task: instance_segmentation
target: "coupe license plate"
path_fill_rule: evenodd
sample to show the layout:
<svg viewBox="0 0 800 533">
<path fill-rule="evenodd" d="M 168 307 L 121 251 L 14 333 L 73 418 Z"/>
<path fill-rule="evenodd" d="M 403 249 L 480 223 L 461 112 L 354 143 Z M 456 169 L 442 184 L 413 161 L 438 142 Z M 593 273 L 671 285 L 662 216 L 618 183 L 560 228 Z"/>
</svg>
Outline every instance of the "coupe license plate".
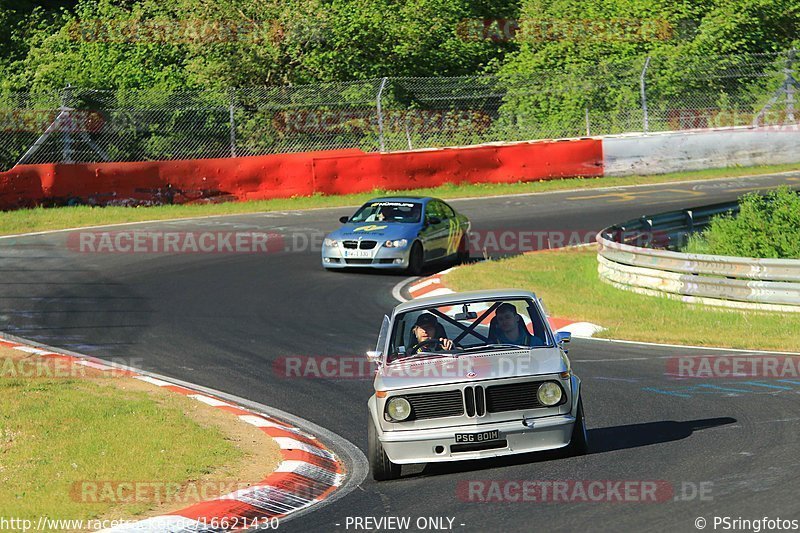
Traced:
<svg viewBox="0 0 800 533">
<path fill-rule="evenodd" d="M 499 440 L 499 430 L 492 430 L 479 433 L 455 433 L 455 443 L 476 443 L 495 440 Z"/>
<path fill-rule="evenodd" d="M 371 251 L 367 250 L 345 250 L 345 257 L 354 258 L 371 258 Z"/>
</svg>

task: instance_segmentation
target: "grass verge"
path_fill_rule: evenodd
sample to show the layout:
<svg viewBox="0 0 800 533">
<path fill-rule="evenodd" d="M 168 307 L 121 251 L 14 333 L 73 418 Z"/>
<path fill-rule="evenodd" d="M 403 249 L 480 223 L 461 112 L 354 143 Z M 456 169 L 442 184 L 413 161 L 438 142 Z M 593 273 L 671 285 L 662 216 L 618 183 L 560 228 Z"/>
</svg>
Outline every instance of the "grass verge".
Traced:
<svg viewBox="0 0 800 533">
<path fill-rule="evenodd" d="M 133 519 L 174 511 L 215 495 L 210 487 L 224 488 L 224 484 L 260 481 L 276 467 L 280 460 L 280 452 L 275 442 L 257 429 L 241 423 L 236 417 L 182 396 L 130 378 L 114 377 L 76 365 L 69 368 L 17 350 L 0 346 L 0 516 L 30 519 L 35 524 L 40 516 L 64 520 Z M 137 494 L 120 483 L 134 483 L 147 490 Z"/>
<path fill-rule="evenodd" d="M 596 178 L 575 178 L 538 182 L 502 184 L 446 185 L 440 187 L 395 191 L 376 190 L 366 193 L 337 196 L 320 195 L 258 201 L 205 204 L 172 205 L 136 208 L 122 207 L 107 207 L 97 208 L 85 206 L 24 209 L 0 213 L 0 235 L 109 224 L 206 216 L 358 205 L 376 196 L 388 194 L 428 195 L 446 199 L 598 188 L 606 187 L 746 176 L 800 170 L 800 164 L 741 167 L 675 173 L 651 176 L 610 177 Z"/>
<path fill-rule="evenodd" d="M 725 311 L 702 306 L 685 304 L 672 299 L 641 295 L 617 289 L 600 281 L 597 272 L 596 250 L 592 247 L 528 254 L 501 260 L 489 261 L 459 268 L 445 276 L 447 285 L 457 291 L 514 287 L 531 290 L 541 297 L 552 316 L 596 323 L 607 328 L 599 337 L 651 342 L 735 348 L 800 352 L 800 315 Z"/>
</svg>

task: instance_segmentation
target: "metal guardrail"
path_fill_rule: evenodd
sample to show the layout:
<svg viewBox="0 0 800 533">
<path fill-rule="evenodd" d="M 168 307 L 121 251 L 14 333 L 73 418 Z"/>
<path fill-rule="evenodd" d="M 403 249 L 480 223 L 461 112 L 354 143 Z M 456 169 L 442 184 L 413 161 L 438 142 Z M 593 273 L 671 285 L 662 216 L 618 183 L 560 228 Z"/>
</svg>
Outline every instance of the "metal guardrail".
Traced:
<svg viewBox="0 0 800 533">
<path fill-rule="evenodd" d="M 682 253 L 675 251 L 684 245 L 689 234 L 704 229 L 715 215 L 726 213 L 738 214 L 738 203 L 731 202 L 643 217 L 606 228 L 598 234 L 598 272 L 602 280 L 622 289 L 649 295 L 664 295 L 688 302 L 733 308 L 791 312 L 800 312 L 800 260 L 752 258 Z"/>
</svg>

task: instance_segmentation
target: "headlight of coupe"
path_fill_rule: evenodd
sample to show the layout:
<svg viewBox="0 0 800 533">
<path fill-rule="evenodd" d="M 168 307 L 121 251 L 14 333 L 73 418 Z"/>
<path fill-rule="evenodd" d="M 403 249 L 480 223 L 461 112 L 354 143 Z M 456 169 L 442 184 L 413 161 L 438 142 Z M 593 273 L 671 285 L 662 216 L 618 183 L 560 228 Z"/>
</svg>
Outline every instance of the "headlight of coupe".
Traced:
<svg viewBox="0 0 800 533">
<path fill-rule="evenodd" d="M 337 241 L 335 239 L 325 238 L 324 241 L 324 245 L 328 247 L 333 247 L 337 245 Z"/>
<path fill-rule="evenodd" d="M 405 247 L 408 243 L 407 239 L 399 239 L 397 240 L 389 240 L 384 243 L 384 246 L 388 248 L 400 248 Z"/>
<path fill-rule="evenodd" d="M 560 386 L 552 382 L 546 382 L 539 386 L 537 395 L 538 399 L 542 405 L 551 406 L 558 404 L 562 398 L 562 390 Z"/>
<path fill-rule="evenodd" d="M 387 401 L 385 412 L 392 421 L 402 421 L 408 419 L 411 414 L 411 407 L 409 401 L 402 397 L 393 397 Z"/>
</svg>

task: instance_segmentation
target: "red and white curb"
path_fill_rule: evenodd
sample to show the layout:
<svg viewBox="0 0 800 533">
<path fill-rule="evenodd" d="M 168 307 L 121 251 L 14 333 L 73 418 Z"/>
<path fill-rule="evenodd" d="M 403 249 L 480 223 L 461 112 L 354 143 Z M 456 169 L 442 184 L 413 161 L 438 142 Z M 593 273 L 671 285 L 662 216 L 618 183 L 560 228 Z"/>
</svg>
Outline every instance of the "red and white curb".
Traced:
<svg viewBox="0 0 800 533">
<path fill-rule="evenodd" d="M 452 269 L 448 269 L 444 271 L 417 281 L 411 284 L 408 289 L 412 299 L 424 297 L 431 297 L 456 293 L 452 289 L 448 288 L 444 283 L 441 276 L 446 273 L 452 271 Z M 571 333 L 574 337 L 591 337 L 604 329 L 602 326 L 588 322 L 579 322 L 568 319 L 547 316 L 547 319 L 552 329 L 557 332 L 562 331 Z"/>
<path fill-rule="evenodd" d="M 209 532 L 230 531 L 263 524 L 272 519 L 279 519 L 322 502 L 340 487 L 345 477 L 345 471 L 342 461 L 314 436 L 278 419 L 252 411 L 202 392 L 139 373 L 132 369 L 114 366 L 93 357 L 69 355 L 7 339 L 0 334 L 0 345 L 64 364 L 77 364 L 119 376 L 137 379 L 188 397 L 236 416 L 241 422 L 253 425 L 274 439 L 280 448 L 283 460 L 275 471 L 259 482 L 247 488 L 210 500 L 201 502 L 166 515 L 154 517 L 104 530 L 108 532 Z"/>
</svg>

